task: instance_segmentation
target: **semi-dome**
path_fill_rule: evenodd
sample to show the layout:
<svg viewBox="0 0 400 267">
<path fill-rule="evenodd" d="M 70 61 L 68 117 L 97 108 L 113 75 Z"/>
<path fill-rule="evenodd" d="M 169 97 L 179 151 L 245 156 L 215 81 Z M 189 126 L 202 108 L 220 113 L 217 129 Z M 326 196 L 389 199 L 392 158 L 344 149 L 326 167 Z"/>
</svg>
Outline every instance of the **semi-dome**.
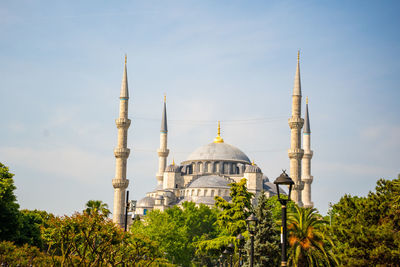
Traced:
<svg viewBox="0 0 400 267">
<path fill-rule="evenodd" d="M 143 198 L 137 202 L 137 207 L 142 207 L 144 208 L 153 207 L 155 203 L 154 198 L 147 196 Z"/>
<path fill-rule="evenodd" d="M 210 160 L 235 161 L 250 163 L 250 161 L 246 154 L 239 149 L 231 145 L 222 142 L 218 143 L 214 142 L 201 147 L 190 154 L 186 161 L 206 160 Z"/>
<path fill-rule="evenodd" d="M 188 187 L 189 188 L 230 188 L 228 184 L 232 182 L 223 177 L 215 175 L 209 175 L 207 176 L 202 176 L 193 181 Z"/>
<path fill-rule="evenodd" d="M 250 165 L 247 165 L 246 170 L 245 168 L 245 173 L 261 173 L 261 169 L 256 165 L 252 165 L 254 164 Z"/>
</svg>

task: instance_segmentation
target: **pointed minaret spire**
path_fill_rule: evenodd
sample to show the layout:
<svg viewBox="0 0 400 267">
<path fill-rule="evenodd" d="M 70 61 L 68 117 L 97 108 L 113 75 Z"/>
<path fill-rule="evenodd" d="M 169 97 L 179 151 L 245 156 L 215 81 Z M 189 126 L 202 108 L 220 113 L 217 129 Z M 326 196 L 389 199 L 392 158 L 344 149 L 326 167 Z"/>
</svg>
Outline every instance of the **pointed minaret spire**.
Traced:
<svg viewBox="0 0 400 267">
<path fill-rule="evenodd" d="M 129 99 L 128 83 L 127 74 L 127 56 L 125 53 L 125 60 L 123 76 L 122 82 L 121 86 L 120 99 L 124 99 L 125 100 Z"/>
<path fill-rule="evenodd" d="M 290 176 L 295 183 L 291 196 L 291 198 L 299 207 L 303 206 L 302 200 L 302 196 L 301 192 L 304 188 L 304 184 L 301 180 L 301 163 L 304 151 L 301 147 L 301 130 L 303 126 L 304 121 L 301 117 L 301 93 L 300 70 L 300 51 L 298 51 L 297 64 L 293 90 L 292 101 L 292 115 L 289 119 L 289 124 L 291 131 L 291 141 L 290 148 L 288 152 L 290 161 Z"/>
<path fill-rule="evenodd" d="M 296 95 L 301 96 L 301 87 L 300 70 L 300 49 L 298 52 L 297 61 L 297 65 L 295 77 L 294 84 L 293 95 Z"/>
<path fill-rule="evenodd" d="M 114 154 L 116 159 L 116 171 L 115 178 L 111 181 L 114 188 L 113 222 L 117 224 L 122 227 L 124 227 L 125 221 L 125 209 L 126 205 L 125 200 L 125 196 L 126 188 L 128 187 L 129 181 L 126 176 L 127 172 L 127 159 L 130 153 L 130 149 L 127 146 L 127 132 L 130 125 L 131 121 L 128 117 L 128 102 L 129 98 L 128 89 L 127 72 L 127 68 L 126 55 L 125 58 L 125 63 L 122 82 L 120 98 L 119 117 L 116 121 L 116 125 L 118 129 L 118 139 L 117 146 L 114 150 Z"/>
<path fill-rule="evenodd" d="M 309 115 L 308 108 L 308 96 L 306 99 L 306 107 L 304 123 L 303 136 L 303 142 L 304 154 L 302 160 L 302 174 L 301 179 L 304 184 L 304 188 L 302 192 L 302 199 L 303 203 L 306 208 L 315 206 L 311 200 L 311 185 L 313 181 L 313 177 L 311 174 L 311 159 L 313 155 L 313 151 L 310 149 L 311 139 L 311 135 Z"/>
<path fill-rule="evenodd" d="M 306 106 L 304 122 L 304 126 L 303 133 L 305 134 L 309 134 L 311 133 L 310 126 L 309 118 L 308 103 L 308 97 L 306 97 Z"/>
<path fill-rule="evenodd" d="M 160 137 L 160 147 L 157 151 L 157 152 L 159 159 L 159 164 L 158 171 L 156 175 L 158 185 L 161 186 L 163 185 L 163 181 L 164 173 L 166 166 L 167 158 L 169 154 L 169 150 L 167 147 L 167 138 L 168 134 L 167 121 L 166 98 L 166 95 L 164 95 L 164 102 L 162 116 L 161 122 Z"/>
<path fill-rule="evenodd" d="M 218 121 L 218 127 L 217 136 L 214 140 L 214 143 L 222 143 L 224 142 L 223 138 L 220 136 L 220 132 L 221 128 L 220 125 L 220 121 Z"/>
<path fill-rule="evenodd" d="M 167 123 L 167 119 L 166 102 L 166 95 L 164 95 L 164 106 L 162 116 L 161 126 L 161 130 L 159 131 L 167 133 L 168 131 Z"/>
</svg>

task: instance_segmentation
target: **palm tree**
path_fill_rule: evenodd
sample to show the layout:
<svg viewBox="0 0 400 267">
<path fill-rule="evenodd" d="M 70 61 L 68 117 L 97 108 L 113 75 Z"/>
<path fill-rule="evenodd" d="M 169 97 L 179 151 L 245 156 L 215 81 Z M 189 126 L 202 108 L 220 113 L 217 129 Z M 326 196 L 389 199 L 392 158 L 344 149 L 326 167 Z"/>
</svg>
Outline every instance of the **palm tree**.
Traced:
<svg viewBox="0 0 400 267">
<path fill-rule="evenodd" d="M 84 212 L 90 215 L 98 214 L 103 216 L 106 217 L 111 213 L 109 209 L 108 210 L 108 205 L 99 200 L 89 200 L 86 204 L 86 210 L 85 208 Z"/>
<path fill-rule="evenodd" d="M 304 266 L 337 266 L 338 264 L 337 260 L 331 251 L 333 243 L 324 228 L 329 223 L 320 216 L 315 208 L 301 208 L 296 205 L 294 212 L 288 213 L 288 239 L 290 247 L 288 260 L 289 266 L 301 267 Z"/>
</svg>

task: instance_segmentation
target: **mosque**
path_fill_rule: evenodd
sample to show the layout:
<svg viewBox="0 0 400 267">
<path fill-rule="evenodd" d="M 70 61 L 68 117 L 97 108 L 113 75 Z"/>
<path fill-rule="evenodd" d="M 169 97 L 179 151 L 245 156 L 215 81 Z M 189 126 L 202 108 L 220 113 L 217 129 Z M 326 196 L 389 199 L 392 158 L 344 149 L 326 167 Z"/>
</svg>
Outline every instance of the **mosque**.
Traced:
<svg viewBox="0 0 400 267">
<path fill-rule="evenodd" d="M 158 170 L 156 175 L 157 185 L 155 189 L 137 202 L 135 214 L 144 215 L 151 210 L 155 209 L 164 210 L 175 205 L 180 205 L 186 201 L 192 201 L 198 204 L 213 206 L 215 202 L 214 197 L 219 196 L 230 202 L 230 183 L 237 182 L 244 178 L 247 180 L 247 189 L 256 195 L 263 193 L 269 197 L 277 194 L 276 187 L 263 173 L 261 169 L 249 159 L 247 155 L 235 146 L 225 143 L 220 133 L 220 125 L 218 121 L 218 132 L 213 142 L 199 147 L 188 156 L 186 160 L 177 165 L 174 161 L 171 165 L 166 166 L 169 151 L 167 142 L 168 134 L 166 98 L 164 102 L 161 121 L 160 138 L 160 146 L 157 152 L 159 160 L 158 165 Z M 313 207 L 311 199 L 311 184 L 313 180 L 311 173 L 311 159 L 314 153 L 310 149 L 310 124 L 307 100 L 304 118 L 301 118 L 301 105 L 302 97 L 301 90 L 299 52 L 292 97 L 292 115 L 289 119 L 290 135 L 290 148 L 288 152 L 290 164 L 290 176 L 295 183 L 291 195 L 291 199 L 300 206 Z M 124 226 L 125 209 L 126 205 L 125 194 L 129 181 L 126 177 L 127 167 L 127 159 L 131 151 L 127 146 L 127 133 L 131 122 L 128 116 L 128 104 L 129 98 L 126 56 L 120 96 L 119 118 L 115 120 L 118 131 L 118 144 L 114 151 L 116 159 L 116 172 L 115 177 L 112 181 L 114 192 L 113 221 L 119 225 Z"/>
</svg>

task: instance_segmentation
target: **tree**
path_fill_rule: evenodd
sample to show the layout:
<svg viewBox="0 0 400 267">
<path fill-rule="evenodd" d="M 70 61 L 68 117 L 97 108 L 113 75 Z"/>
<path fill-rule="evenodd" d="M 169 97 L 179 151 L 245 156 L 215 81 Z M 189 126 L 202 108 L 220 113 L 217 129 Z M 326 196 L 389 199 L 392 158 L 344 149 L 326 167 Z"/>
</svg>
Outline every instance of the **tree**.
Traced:
<svg viewBox="0 0 400 267">
<path fill-rule="evenodd" d="M 10 173 L 8 168 L 1 163 L 0 164 L 0 240 L 7 240 L 12 241 L 18 236 L 19 224 L 19 207 L 14 191 L 16 188 L 14 184 L 13 178 L 14 174 Z"/>
<path fill-rule="evenodd" d="M 264 195 L 263 191 L 259 196 L 257 201 L 257 205 L 254 210 L 255 215 L 258 219 L 258 223 L 255 230 L 254 243 L 254 266 L 278 266 L 280 257 L 280 240 L 279 238 L 280 234 L 272 212 L 274 203 Z M 251 243 L 249 239 L 248 239 L 245 246 L 246 250 L 250 250 Z"/>
<path fill-rule="evenodd" d="M 47 223 L 49 219 L 54 217 L 54 215 L 45 211 L 33 210 L 20 210 L 20 218 L 19 233 L 15 240 L 16 244 L 21 245 L 26 244 L 30 245 L 35 246 L 42 249 L 44 246 L 43 240 L 41 237 L 41 227 L 46 227 Z"/>
<path fill-rule="evenodd" d="M 229 202 L 218 196 L 215 197 L 215 205 L 219 211 L 216 223 L 218 227 L 218 235 L 214 238 L 206 240 L 202 240 L 197 243 L 198 250 L 197 255 L 209 255 L 215 258 L 219 256 L 223 249 L 227 247 L 229 243 L 236 243 L 236 236 L 240 233 L 244 233 L 247 237 L 246 220 L 252 210 L 251 200 L 254 195 L 248 191 L 246 185 L 246 179 L 242 179 L 240 182 L 228 184 L 231 186 L 230 195 L 233 201 Z"/>
<path fill-rule="evenodd" d="M 160 254 L 163 254 L 171 263 L 189 267 L 193 262 L 202 262 L 203 258 L 195 258 L 196 245 L 197 241 L 205 239 L 212 238 L 216 236 L 215 230 L 216 210 L 212 209 L 205 205 L 201 204 L 197 206 L 192 202 L 184 202 L 181 208 L 177 206 L 172 207 L 163 212 L 156 210 L 150 212 L 140 220 L 133 223 L 131 231 L 135 233 L 139 233 L 156 242 Z"/>
<path fill-rule="evenodd" d="M 101 214 L 94 213 L 90 215 L 86 213 L 83 214 L 77 213 L 71 216 L 56 217 L 49 220 L 47 228 L 42 228 L 42 235 L 48 246 L 46 252 L 52 257 L 53 265 L 70 266 L 95 266 L 108 265 L 112 266 L 132 264 L 147 266 L 152 263 L 161 261 L 154 242 L 145 237 L 138 234 L 133 234 L 125 232 L 119 227 L 114 224 L 111 220 L 107 219 Z"/>
<path fill-rule="evenodd" d="M 400 258 L 400 209 L 399 205 L 400 187 L 400 175 L 397 179 L 389 180 L 382 179 L 378 180 L 375 192 L 370 192 L 367 197 L 359 197 L 347 195 L 343 196 L 337 204 L 333 205 L 332 210 L 332 232 L 336 241 L 335 252 L 342 261 L 343 266 L 399 266 Z"/>
<path fill-rule="evenodd" d="M 338 264 L 336 258 L 332 252 L 333 243 L 325 229 L 325 225 L 329 224 L 317 212 L 316 208 L 302 208 L 295 205 L 295 212 L 290 212 L 288 215 L 288 239 L 290 247 L 288 253 L 289 254 L 288 261 L 289 265 L 298 266 L 334 266 Z"/>
<path fill-rule="evenodd" d="M 108 208 L 108 205 L 99 200 L 89 200 L 86 204 L 86 209 L 83 211 L 90 215 L 95 214 L 99 214 L 105 217 L 108 217 L 111 212 L 110 211 Z"/>
</svg>

